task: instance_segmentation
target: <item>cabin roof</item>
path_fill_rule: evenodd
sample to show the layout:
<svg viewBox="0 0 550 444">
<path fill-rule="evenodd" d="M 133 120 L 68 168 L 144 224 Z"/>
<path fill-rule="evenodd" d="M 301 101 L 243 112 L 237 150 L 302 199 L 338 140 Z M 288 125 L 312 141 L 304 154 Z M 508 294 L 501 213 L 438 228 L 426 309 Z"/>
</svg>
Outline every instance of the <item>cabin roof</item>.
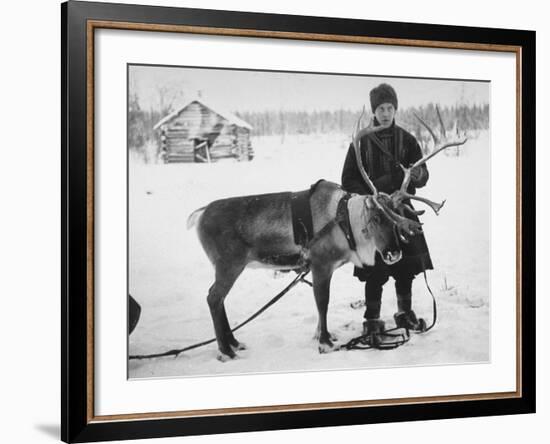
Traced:
<svg viewBox="0 0 550 444">
<path fill-rule="evenodd" d="M 251 130 L 252 130 L 252 126 L 232 113 L 223 109 L 223 108 L 206 101 L 201 98 L 194 98 L 185 103 L 184 105 L 179 107 L 174 111 L 167 115 L 158 122 L 154 127 L 155 130 L 159 128 L 164 124 L 168 122 L 177 116 L 185 109 L 193 103 L 197 102 L 209 109 L 220 116 L 231 124 Z"/>
</svg>

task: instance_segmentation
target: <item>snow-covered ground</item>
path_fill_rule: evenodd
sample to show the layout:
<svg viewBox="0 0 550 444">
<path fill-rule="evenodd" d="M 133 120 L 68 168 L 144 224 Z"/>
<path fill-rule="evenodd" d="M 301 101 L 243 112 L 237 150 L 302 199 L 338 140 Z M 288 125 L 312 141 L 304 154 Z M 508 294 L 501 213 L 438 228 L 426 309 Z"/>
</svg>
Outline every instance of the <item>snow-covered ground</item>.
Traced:
<svg viewBox="0 0 550 444">
<path fill-rule="evenodd" d="M 423 335 L 414 335 L 409 343 L 392 351 L 342 351 L 319 355 L 313 336 L 317 321 L 317 313 L 311 288 L 302 283 L 258 318 L 237 332 L 235 336 L 249 347 L 239 353 L 239 358 L 225 363 L 216 360 L 216 343 L 173 357 L 128 362 L 130 378 L 248 373 L 470 363 L 490 361 L 490 141 L 487 133 L 481 133 L 480 137 L 467 143 L 460 158 L 441 154 L 429 162 L 430 182 L 418 193 L 434 200 L 448 200 L 439 217 L 428 211 L 422 219 L 435 270 L 428 272 L 428 279 L 438 301 L 438 322 L 433 330 Z M 322 177 L 338 183 L 349 142 L 349 135 L 333 135 L 268 137 L 253 139 L 256 158 L 251 162 L 226 161 L 213 164 L 146 165 L 135 162 L 130 163 L 129 198 L 129 291 L 142 307 L 141 320 L 129 340 L 129 354 L 149 354 L 186 346 L 215 336 L 206 298 L 207 292 L 213 281 L 213 269 L 202 249 L 194 229 L 186 230 L 186 219 L 193 210 L 219 198 L 269 192 L 303 190 Z M 246 269 L 226 298 L 226 310 L 232 327 L 246 319 L 290 282 L 295 273 L 277 275 L 268 270 Z M 328 318 L 330 331 L 344 342 L 362 333 L 363 308 L 353 309 L 349 304 L 363 297 L 363 285 L 352 276 L 352 266 L 348 264 L 336 271 L 333 278 Z M 430 323 L 432 315 L 431 301 L 422 276 L 418 276 L 413 286 L 414 310 Z M 394 286 L 391 278 L 384 288 L 382 315 L 390 326 L 396 306 Z"/>
</svg>

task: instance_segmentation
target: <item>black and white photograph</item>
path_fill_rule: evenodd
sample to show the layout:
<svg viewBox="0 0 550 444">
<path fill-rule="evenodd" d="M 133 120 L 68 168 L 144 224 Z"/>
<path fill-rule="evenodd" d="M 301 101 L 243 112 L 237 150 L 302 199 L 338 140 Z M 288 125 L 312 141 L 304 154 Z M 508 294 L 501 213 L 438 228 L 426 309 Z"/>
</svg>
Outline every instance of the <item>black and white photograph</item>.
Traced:
<svg viewBox="0 0 550 444">
<path fill-rule="evenodd" d="M 550 29 L 544 3 L 529 0 L 509 7 L 478 1 L 313 2 L 232 0 L 34 0 L 6 3 L 2 32 L 2 253 L 2 442 L 42 444 L 65 442 L 237 443 L 241 444 L 402 442 L 419 441 L 423 444 L 523 443 L 527 436 L 546 436 L 550 419 L 550 332 L 544 321 L 550 307 L 547 252 L 550 245 L 549 162 L 545 131 L 549 119 Z"/>
<path fill-rule="evenodd" d="M 367 75 L 135 64 L 127 64 L 128 296 L 128 369 L 129 379 L 295 372 L 486 363 L 491 362 L 491 82 L 483 79 L 427 78 Z"/>
</svg>

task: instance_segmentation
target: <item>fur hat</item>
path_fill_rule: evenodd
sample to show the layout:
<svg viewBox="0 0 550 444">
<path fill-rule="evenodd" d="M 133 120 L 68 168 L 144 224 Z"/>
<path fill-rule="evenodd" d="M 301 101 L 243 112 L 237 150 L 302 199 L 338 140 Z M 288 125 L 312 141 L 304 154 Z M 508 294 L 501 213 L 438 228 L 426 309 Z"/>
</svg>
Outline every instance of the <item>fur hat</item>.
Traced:
<svg viewBox="0 0 550 444">
<path fill-rule="evenodd" d="M 378 106 L 384 103 L 392 103 L 394 107 L 397 111 L 398 105 L 398 101 L 396 93 L 391 85 L 383 83 L 378 86 L 374 88 L 370 91 L 370 99 L 371 107 L 373 114 Z"/>
</svg>

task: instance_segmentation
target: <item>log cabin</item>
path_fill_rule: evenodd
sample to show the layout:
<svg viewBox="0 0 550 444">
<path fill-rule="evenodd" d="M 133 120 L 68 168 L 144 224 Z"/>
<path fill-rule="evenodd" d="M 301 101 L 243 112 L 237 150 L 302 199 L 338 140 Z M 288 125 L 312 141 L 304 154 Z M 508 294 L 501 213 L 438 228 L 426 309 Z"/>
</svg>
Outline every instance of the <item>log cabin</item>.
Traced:
<svg viewBox="0 0 550 444">
<path fill-rule="evenodd" d="M 235 115 L 200 98 L 194 98 L 163 118 L 153 128 L 159 132 L 160 147 L 159 147 L 160 157 L 164 163 L 185 162 L 213 162 L 223 159 L 234 159 L 238 161 L 251 161 L 254 155 L 250 139 L 252 126 Z"/>
</svg>

